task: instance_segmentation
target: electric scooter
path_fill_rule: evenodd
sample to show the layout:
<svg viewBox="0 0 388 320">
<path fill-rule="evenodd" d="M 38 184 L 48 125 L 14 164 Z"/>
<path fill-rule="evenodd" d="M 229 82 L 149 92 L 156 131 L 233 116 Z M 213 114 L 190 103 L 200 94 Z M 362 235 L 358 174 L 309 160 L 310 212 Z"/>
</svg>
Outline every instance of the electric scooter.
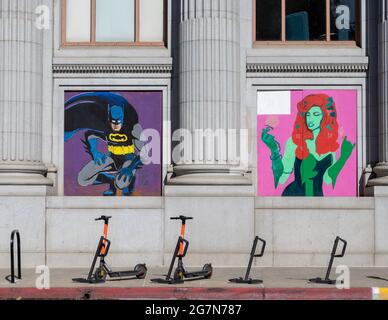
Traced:
<svg viewBox="0 0 388 320">
<path fill-rule="evenodd" d="M 185 229 L 187 220 L 192 220 L 194 217 L 187 217 L 182 215 L 178 217 L 171 217 L 170 220 L 181 220 L 181 232 L 177 242 L 168 273 L 165 278 L 151 279 L 152 282 L 160 283 L 165 284 L 179 284 L 184 283 L 185 279 L 190 280 L 196 280 L 207 279 L 211 278 L 213 271 L 212 265 L 209 263 L 203 266 L 202 270 L 192 272 L 188 272 L 185 268 L 183 264 L 183 259 L 186 255 L 188 250 L 189 245 L 189 241 L 185 239 Z M 173 268 L 175 264 L 177 257 L 178 259 L 178 263 L 177 267 L 174 272 L 173 277 L 172 274 Z"/>
<path fill-rule="evenodd" d="M 108 277 L 118 280 L 126 280 L 131 277 L 139 279 L 144 279 L 147 272 L 147 268 L 145 264 L 139 264 L 135 266 L 134 270 L 124 271 L 118 271 L 114 272 L 108 265 L 105 261 L 105 259 L 109 252 L 111 241 L 107 239 L 109 219 L 111 219 L 111 216 L 102 216 L 99 218 L 95 219 L 95 221 L 104 221 L 103 237 L 101 236 L 89 273 L 87 278 L 74 278 L 73 281 L 83 283 L 104 283 Z M 98 258 L 100 258 L 99 265 L 95 270 L 95 267 Z"/>
</svg>

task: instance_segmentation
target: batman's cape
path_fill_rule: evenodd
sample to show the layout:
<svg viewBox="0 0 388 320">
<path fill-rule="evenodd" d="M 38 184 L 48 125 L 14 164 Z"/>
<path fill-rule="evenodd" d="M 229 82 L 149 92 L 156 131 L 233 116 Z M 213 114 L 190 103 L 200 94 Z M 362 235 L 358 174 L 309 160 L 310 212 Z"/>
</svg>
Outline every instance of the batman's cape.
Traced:
<svg viewBox="0 0 388 320">
<path fill-rule="evenodd" d="M 117 105 L 124 107 L 124 121 L 122 131 L 126 133 L 128 136 L 132 136 L 131 132 L 132 132 L 134 125 L 138 123 L 138 114 L 131 104 L 119 94 L 110 92 L 92 92 L 88 93 L 82 93 L 71 98 L 65 102 L 65 141 L 71 139 L 77 131 L 84 130 L 91 132 L 95 132 L 101 135 L 108 131 L 110 127 L 109 118 L 109 106 Z"/>
</svg>

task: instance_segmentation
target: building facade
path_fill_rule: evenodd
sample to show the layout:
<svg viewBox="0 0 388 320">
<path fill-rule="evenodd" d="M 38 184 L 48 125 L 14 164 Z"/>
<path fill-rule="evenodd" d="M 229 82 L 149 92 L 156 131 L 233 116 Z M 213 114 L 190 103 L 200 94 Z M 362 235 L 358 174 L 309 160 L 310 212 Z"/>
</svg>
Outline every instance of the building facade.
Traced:
<svg viewBox="0 0 388 320">
<path fill-rule="evenodd" d="M 180 227 L 170 217 L 182 214 L 194 217 L 187 229 L 191 253 L 188 264 L 199 265 L 210 261 L 216 266 L 245 266 L 255 234 L 268 241 L 267 253 L 257 264 L 261 266 L 325 266 L 334 238 L 338 235 L 349 242 L 348 252 L 342 263 L 352 266 L 388 266 L 388 177 L 388 115 L 387 0 L 275 0 L 0 0 L 0 131 L 1 135 L 0 154 L 0 268 L 8 265 L 9 235 L 14 228 L 21 232 L 24 264 L 30 267 L 44 264 L 56 268 L 89 266 L 101 228 L 92 220 L 101 215 L 111 215 L 112 265 L 123 266 L 143 261 L 152 266 L 168 265 Z"/>
</svg>

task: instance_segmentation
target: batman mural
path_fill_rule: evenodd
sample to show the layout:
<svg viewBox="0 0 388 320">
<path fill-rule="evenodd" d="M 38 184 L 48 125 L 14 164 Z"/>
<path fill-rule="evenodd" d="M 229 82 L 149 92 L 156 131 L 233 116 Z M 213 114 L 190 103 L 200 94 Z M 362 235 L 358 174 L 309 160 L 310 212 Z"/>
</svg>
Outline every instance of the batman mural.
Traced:
<svg viewBox="0 0 388 320">
<path fill-rule="evenodd" d="M 83 149 L 77 151 L 86 153 L 89 159 L 84 163 L 82 168 L 77 173 L 77 184 L 82 187 L 98 186 L 105 185 L 104 196 L 131 196 L 134 191 L 137 175 L 137 171 L 143 169 L 144 152 L 141 152 L 146 144 L 139 139 L 143 129 L 139 121 L 138 111 L 119 93 L 107 92 L 88 92 L 74 95 L 65 101 L 65 143 L 74 139 L 82 140 Z"/>
</svg>

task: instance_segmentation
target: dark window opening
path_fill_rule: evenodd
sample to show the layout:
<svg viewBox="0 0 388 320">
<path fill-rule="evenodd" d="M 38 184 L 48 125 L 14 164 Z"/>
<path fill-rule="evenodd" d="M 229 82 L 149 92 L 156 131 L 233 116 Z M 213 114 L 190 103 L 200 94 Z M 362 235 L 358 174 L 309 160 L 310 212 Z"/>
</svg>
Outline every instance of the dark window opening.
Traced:
<svg viewBox="0 0 388 320">
<path fill-rule="evenodd" d="M 281 40 L 282 26 L 281 6 L 282 0 L 262 0 L 257 2 L 256 11 L 256 39 L 260 41 L 272 41 Z"/>
</svg>

